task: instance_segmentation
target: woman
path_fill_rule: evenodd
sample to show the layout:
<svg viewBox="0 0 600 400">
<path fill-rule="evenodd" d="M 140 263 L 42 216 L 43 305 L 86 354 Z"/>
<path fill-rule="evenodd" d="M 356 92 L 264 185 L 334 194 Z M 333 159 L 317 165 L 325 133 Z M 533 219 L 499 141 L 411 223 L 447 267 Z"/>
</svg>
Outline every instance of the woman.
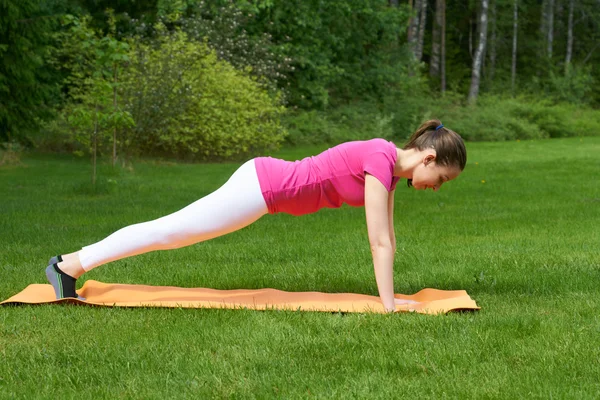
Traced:
<svg viewBox="0 0 600 400">
<path fill-rule="evenodd" d="M 457 177 L 466 166 L 466 151 L 462 138 L 454 132 L 446 128 L 437 120 L 430 120 L 421 125 L 402 149 L 383 139 L 347 142 L 331 148 L 316 156 L 293 162 L 266 157 L 251 159 L 241 166 L 220 189 L 174 213 L 151 221 L 125 227 L 96 243 L 85 247 L 76 252 L 51 258 L 46 271 L 47 278 L 54 288 L 57 298 L 76 297 L 75 287 L 76 279 L 91 269 L 109 262 L 155 250 L 175 249 L 220 236 L 240 229 L 254 222 L 264 215 L 283 212 L 297 216 L 315 212 L 322 208 L 338 208 L 345 202 L 351 206 L 365 206 L 368 234 L 380 298 L 387 312 L 395 311 L 397 306 L 411 301 L 394 299 L 393 280 L 393 263 L 395 251 L 395 236 L 393 226 L 394 191 L 399 178 L 406 178 L 409 186 L 419 190 L 431 189 L 437 191 L 444 183 Z"/>
</svg>

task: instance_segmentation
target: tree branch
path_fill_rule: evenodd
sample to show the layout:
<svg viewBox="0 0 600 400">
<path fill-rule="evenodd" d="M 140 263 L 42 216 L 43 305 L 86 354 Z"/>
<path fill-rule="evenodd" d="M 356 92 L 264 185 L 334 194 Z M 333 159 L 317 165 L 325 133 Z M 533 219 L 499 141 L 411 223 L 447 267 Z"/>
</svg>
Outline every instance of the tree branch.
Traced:
<svg viewBox="0 0 600 400">
<path fill-rule="evenodd" d="M 600 47 L 600 43 L 597 43 L 588 54 L 583 61 L 583 64 L 585 64 L 589 59 L 595 50 L 599 47 Z"/>
</svg>

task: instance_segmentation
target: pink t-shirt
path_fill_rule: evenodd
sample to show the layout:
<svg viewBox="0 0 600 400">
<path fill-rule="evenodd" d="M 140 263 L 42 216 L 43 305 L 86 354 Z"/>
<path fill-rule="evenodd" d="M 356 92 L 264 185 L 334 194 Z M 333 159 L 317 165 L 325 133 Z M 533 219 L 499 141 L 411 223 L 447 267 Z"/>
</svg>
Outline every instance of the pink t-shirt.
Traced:
<svg viewBox="0 0 600 400">
<path fill-rule="evenodd" d="M 318 155 L 292 162 L 269 157 L 256 157 L 255 162 L 259 183 L 270 214 L 283 212 L 294 215 L 301 215 L 315 212 L 324 207 L 331 208 L 338 208 L 344 203 L 356 207 L 364 205 L 365 172 L 373 175 L 390 191 L 394 189 L 399 178 L 392 176 L 397 157 L 396 147 L 392 142 L 382 139 L 372 139 L 367 141 L 356 141 L 344 143 L 329 149 Z"/>
</svg>

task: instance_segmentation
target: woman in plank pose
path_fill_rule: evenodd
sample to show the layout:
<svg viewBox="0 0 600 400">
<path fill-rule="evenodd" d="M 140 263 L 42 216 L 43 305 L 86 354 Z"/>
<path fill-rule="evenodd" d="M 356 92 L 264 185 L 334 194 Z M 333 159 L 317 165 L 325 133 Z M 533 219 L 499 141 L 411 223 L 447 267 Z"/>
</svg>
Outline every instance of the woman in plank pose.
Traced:
<svg viewBox="0 0 600 400">
<path fill-rule="evenodd" d="M 233 232 L 251 224 L 266 214 L 286 213 L 298 216 L 315 212 L 322 208 L 336 208 L 345 203 L 351 206 L 365 206 L 368 236 L 373 259 L 375 275 L 381 301 L 388 312 L 395 311 L 396 306 L 412 302 L 394 298 L 393 265 L 395 250 L 395 237 L 393 225 L 394 190 L 399 179 L 406 178 L 408 185 L 418 190 L 430 189 L 437 191 L 444 183 L 457 177 L 466 166 L 466 149 L 460 136 L 442 125 L 439 120 L 430 120 L 421 125 L 403 148 L 397 148 L 395 144 L 383 139 L 347 142 L 331 148 L 318 155 L 293 162 L 267 157 L 253 158 L 239 167 L 224 185 L 214 192 L 171 214 L 152 221 L 127 226 L 96 243 L 69 254 L 52 257 L 46 269 L 46 276 L 54 288 L 57 298 L 76 297 L 76 279 L 91 269 L 109 262 L 156 250 L 176 249 Z"/>
</svg>

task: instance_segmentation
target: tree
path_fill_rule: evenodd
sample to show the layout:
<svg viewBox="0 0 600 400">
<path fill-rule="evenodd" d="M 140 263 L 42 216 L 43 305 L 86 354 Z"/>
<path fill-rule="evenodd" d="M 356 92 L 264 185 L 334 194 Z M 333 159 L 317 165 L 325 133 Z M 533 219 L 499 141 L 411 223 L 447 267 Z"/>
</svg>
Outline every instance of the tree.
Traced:
<svg viewBox="0 0 600 400">
<path fill-rule="evenodd" d="M 436 6 L 433 25 L 432 30 L 432 43 L 430 63 L 430 76 L 438 78 L 440 74 L 440 68 L 441 34 L 442 23 L 441 0 L 436 0 Z"/>
<path fill-rule="evenodd" d="M 541 14 L 540 31 L 542 39 L 545 45 L 543 48 L 545 49 L 544 55 L 548 58 L 552 59 L 553 45 L 554 19 L 554 0 L 543 0 L 541 8 Z"/>
<path fill-rule="evenodd" d="M 497 34 L 497 0 L 492 0 L 491 11 L 491 21 L 492 29 L 490 43 L 489 61 L 490 60 L 488 80 L 493 83 L 496 63 Z"/>
<path fill-rule="evenodd" d="M 440 63 L 441 85 L 441 91 L 444 92 L 446 91 L 446 0 L 440 0 L 441 6 L 442 19 L 441 36 L 441 58 Z"/>
<path fill-rule="evenodd" d="M 432 47 L 430 63 L 430 76 L 440 79 L 440 88 L 443 93 L 445 90 L 445 6 L 446 8 L 445 0 L 436 0 L 435 18 L 434 19 L 432 34 Z"/>
<path fill-rule="evenodd" d="M 48 120 L 52 115 L 51 103 L 58 97 L 56 78 L 50 69 L 44 68 L 46 54 L 52 45 L 51 34 L 58 24 L 54 9 L 56 1 L 28 0 L 0 1 L 0 142 L 21 138 L 30 130 L 37 129 L 41 120 Z"/>
<path fill-rule="evenodd" d="M 517 49 L 518 20 L 518 0 L 514 0 L 513 15 L 513 34 L 512 51 L 511 74 L 511 91 L 514 95 L 515 87 L 516 71 Z"/>
<path fill-rule="evenodd" d="M 412 52 L 415 58 L 417 54 L 416 52 L 418 39 L 418 34 L 419 20 L 422 2 L 427 0 L 413 0 L 409 0 L 409 5 L 411 9 L 411 16 L 409 20 L 408 31 L 408 36 L 407 41 Z"/>
<path fill-rule="evenodd" d="M 554 16 L 554 0 L 548 0 L 548 7 L 546 11 L 547 21 L 547 55 L 550 60 L 552 57 L 553 50 Z"/>
<path fill-rule="evenodd" d="M 468 97 L 468 103 L 473 104 L 476 102 L 479 92 L 481 68 L 485 50 L 487 37 L 487 13 L 489 0 L 481 0 L 481 7 L 479 19 L 479 35 L 477 49 L 473 60 L 471 84 Z"/>
<path fill-rule="evenodd" d="M 418 62 L 422 60 L 423 52 L 424 36 L 426 24 L 427 16 L 427 0 L 421 0 L 420 9 L 420 16 L 419 23 L 418 36 L 415 49 L 415 56 Z"/>
<path fill-rule="evenodd" d="M 567 45 L 565 61 L 565 69 L 567 69 L 570 63 L 572 58 L 573 40 L 573 18 L 574 6 L 575 0 L 569 0 L 568 26 L 568 34 Z"/>
<path fill-rule="evenodd" d="M 96 185 L 97 154 L 103 138 L 107 136 L 107 132 L 112 131 L 113 167 L 116 161 L 117 128 L 131 127 L 134 123 L 130 113 L 119 108 L 117 100 L 118 74 L 119 67 L 128 60 L 128 45 L 115 39 L 111 34 L 103 35 L 89 26 L 90 17 L 79 18 L 67 14 L 64 19 L 65 30 L 56 34 L 57 41 L 62 45 L 53 54 L 52 62 L 71 72 L 66 81 L 69 91 L 70 100 L 61 111 L 62 117 L 71 130 L 75 140 L 90 151 L 92 167 L 92 186 Z M 111 33 L 115 31 L 112 11 L 108 10 L 108 22 Z"/>
</svg>

